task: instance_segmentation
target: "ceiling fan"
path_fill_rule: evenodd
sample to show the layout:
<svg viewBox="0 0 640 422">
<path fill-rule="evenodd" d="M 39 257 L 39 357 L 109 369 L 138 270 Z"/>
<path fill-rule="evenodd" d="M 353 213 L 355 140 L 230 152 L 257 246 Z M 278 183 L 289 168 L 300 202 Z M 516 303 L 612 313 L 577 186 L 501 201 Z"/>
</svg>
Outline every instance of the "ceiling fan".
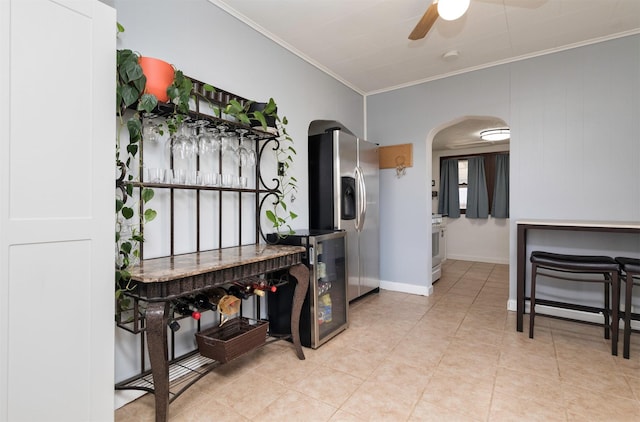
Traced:
<svg viewBox="0 0 640 422">
<path fill-rule="evenodd" d="M 467 10 L 469 6 L 470 0 L 434 0 L 429 6 L 424 14 L 411 33 L 408 38 L 411 40 L 418 40 L 424 38 L 438 18 L 439 16 L 445 20 L 455 20 L 461 17 Z"/>
</svg>

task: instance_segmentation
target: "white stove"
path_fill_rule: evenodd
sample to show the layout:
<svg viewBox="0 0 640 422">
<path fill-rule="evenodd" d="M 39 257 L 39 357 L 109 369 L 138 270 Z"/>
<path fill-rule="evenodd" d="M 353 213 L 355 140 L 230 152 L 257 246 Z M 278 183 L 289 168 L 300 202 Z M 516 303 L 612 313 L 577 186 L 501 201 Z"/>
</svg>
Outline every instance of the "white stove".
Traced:
<svg viewBox="0 0 640 422">
<path fill-rule="evenodd" d="M 442 215 L 438 214 L 432 214 L 432 284 L 441 278 L 441 266 L 443 258 L 442 242 L 441 241 L 444 236 Z"/>
</svg>

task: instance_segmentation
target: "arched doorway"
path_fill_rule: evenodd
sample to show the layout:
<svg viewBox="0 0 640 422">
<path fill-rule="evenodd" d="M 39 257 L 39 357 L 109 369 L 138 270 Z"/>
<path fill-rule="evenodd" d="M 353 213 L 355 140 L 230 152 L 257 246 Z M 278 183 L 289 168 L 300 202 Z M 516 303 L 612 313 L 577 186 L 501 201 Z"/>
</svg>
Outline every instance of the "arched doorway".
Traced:
<svg viewBox="0 0 640 422">
<path fill-rule="evenodd" d="M 463 214 L 458 218 L 443 217 L 441 226 L 432 225 L 433 233 L 439 233 L 439 247 L 433 244 L 436 236 L 432 235 L 434 282 L 438 273 L 436 267 L 439 261 L 444 262 L 448 259 L 504 264 L 509 264 L 509 221 L 504 218 L 493 218 L 469 219 Z M 458 158 L 461 174 L 464 173 L 464 165 L 468 157 L 481 155 L 488 156 L 498 153 L 504 154 L 509 151 L 510 139 L 500 141 L 488 142 L 481 139 L 480 134 L 484 130 L 509 127 L 503 119 L 493 116 L 463 116 L 438 126 L 432 130 L 427 140 L 427 146 L 431 148 L 432 171 L 428 185 L 431 185 L 432 193 L 431 209 L 433 215 L 437 215 L 439 202 L 441 198 L 440 185 L 440 162 L 446 158 Z M 464 193 L 466 179 L 461 177 L 460 193 Z"/>
</svg>

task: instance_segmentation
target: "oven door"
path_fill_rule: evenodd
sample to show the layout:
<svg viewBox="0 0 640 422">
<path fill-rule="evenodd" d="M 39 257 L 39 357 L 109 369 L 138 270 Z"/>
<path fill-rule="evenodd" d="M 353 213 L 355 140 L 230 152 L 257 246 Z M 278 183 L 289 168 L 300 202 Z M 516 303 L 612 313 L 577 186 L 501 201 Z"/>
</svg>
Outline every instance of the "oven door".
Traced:
<svg viewBox="0 0 640 422">
<path fill-rule="evenodd" d="M 440 242 L 442 229 L 439 224 L 433 224 L 432 227 L 432 282 L 436 281 L 440 278 L 441 274 L 441 270 L 442 256 L 441 246 Z"/>
</svg>

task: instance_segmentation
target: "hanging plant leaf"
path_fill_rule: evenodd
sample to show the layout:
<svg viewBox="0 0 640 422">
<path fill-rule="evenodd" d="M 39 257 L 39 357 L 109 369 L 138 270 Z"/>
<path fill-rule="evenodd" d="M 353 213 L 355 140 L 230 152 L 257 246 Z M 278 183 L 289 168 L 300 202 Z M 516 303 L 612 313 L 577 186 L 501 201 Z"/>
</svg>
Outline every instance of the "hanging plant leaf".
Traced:
<svg viewBox="0 0 640 422">
<path fill-rule="evenodd" d="M 147 113 L 151 113 L 157 105 L 158 101 L 155 95 L 149 94 L 143 94 L 140 98 L 137 109 L 140 111 L 146 111 Z"/>
<path fill-rule="evenodd" d="M 155 210 L 151 209 L 146 209 L 144 213 L 144 218 L 146 222 L 149 222 L 154 220 L 157 215 L 157 213 Z"/>
<path fill-rule="evenodd" d="M 134 213 L 133 209 L 129 207 L 123 207 L 122 212 L 122 214 L 125 219 L 129 219 L 133 217 Z"/>
<path fill-rule="evenodd" d="M 141 139 L 142 131 L 142 125 L 139 119 L 135 118 L 132 118 L 127 121 L 127 127 L 129 134 L 130 138 L 130 142 L 136 143 Z"/>
<path fill-rule="evenodd" d="M 153 189 L 148 188 L 144 188 L 142 191 L 142 199 L 145 203 L 150 201 L 154 197 L 154 193 Z"/>
<path fill-rule="evenodd" d="M 133 53 L 129 54 L 127 53 L 124 57 L 124 62 L 120 69 L 121 69 L 120 74 L 124 82 L 127 83 L 139 81 L 143 79 L 146 84 L 146 78 L 141 68 L 138 63 L 137 56 Z M 144 83 L 142 86 L 144 87 Z"/>
<path fill-rule="evenodd" d="M 122 251 L 128 254 L 129 253 L 130 253 L 132 248 L 132 244 L 129 242 L 123 242 L 120 246 L 121 251 Z"/>
<path fill-rule="evenodd" d="M 272 210 L 266 210 L 266 212 L 265 214 L 267 218 L 272 224 L 276 225 L 277 223 L 277 219 L 275 215 Z"/>
<path fill-rule="evenodd" d="M 271 115 L 277 110 L 277 106 L 273 98 L 270 98 L 269 101 L 263 111 L 265 115 Z"/>
<path fill-rule="evenodd" d="M 127 107 L 135 103 L 139 96 L 140 92 L 133 87 L 129 85 L 122 85 L 117 88 L 117 93 L 122 102 L 123 102 L 125 107 Z"/>
<path fill-rule="evenodd" d="M 138 145 L 134 144 L 129 144 L 127 147 L 127 151 L 133 156 L 137 155 L 138 149 Z"/>
<path fill-rule="evenodd" d="M 254 111 L 252 114 L 253 119 L 259 121 L 262 127 L 262 128 L 266 130 L 267 126 L 266 118 L 265 117 L 263 113 L 259 111 Z"/>
</svg>

